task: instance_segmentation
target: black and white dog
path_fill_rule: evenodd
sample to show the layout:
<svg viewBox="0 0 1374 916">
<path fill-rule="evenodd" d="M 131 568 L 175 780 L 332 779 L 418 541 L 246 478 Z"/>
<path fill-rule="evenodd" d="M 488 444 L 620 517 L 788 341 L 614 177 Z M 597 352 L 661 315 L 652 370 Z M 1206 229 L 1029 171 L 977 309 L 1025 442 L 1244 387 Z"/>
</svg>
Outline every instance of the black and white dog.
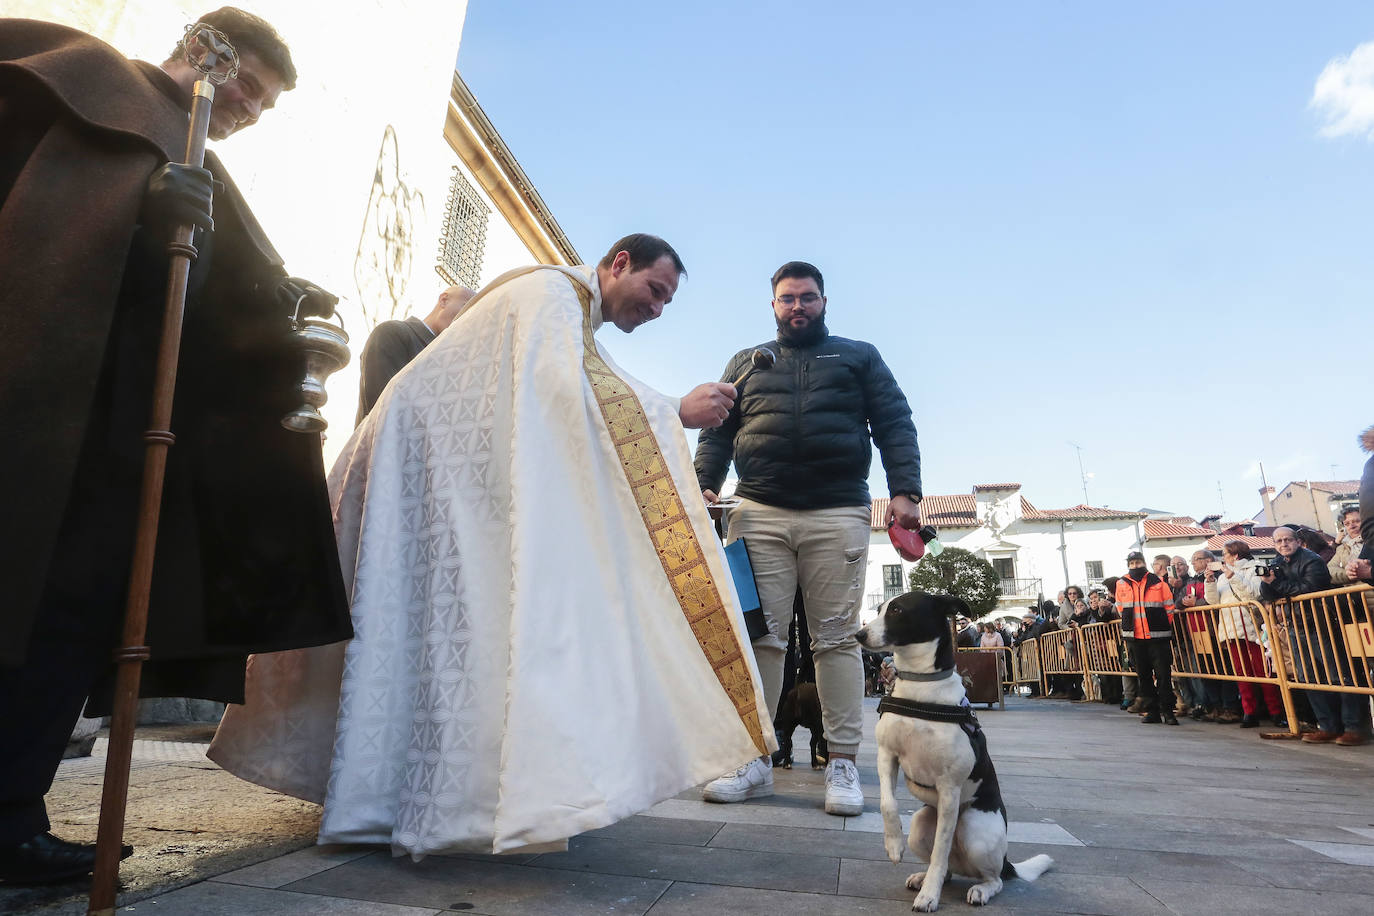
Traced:
<svg viewBox="0 0 1374 916">
<path fill-rule="evenodd" d="M 929 912 L 937 910 L 942 887 L 950 871 L 979 880 L 967 893 L 968 904 L 987 904 L 1012 876 L 1034 881 L 1054 863 L 1044 854 L 1013 865 L 1007 858 L 1007 815 L 985 738 L 967 702 L 964 686 L 956 671 L 950 619 L 958 613 L 971 616 L 966 603 L 956 598 L 911 591 L 885 602 L 878 617 L 858 632 L 857 639 L 866 649 L 892 649 L 899 674 L 892 695 L 881 702 L 876 733 L 885 851 L 894 865 L 903 859 L 902 829 L 894 789 L 901 767 L 911 793 L 925 805 L 913 814 L 906 846 L 929 864 L 927 870 L 910 875 L 905 886 L 918 892 L 912 910 Z"/>
</svg>

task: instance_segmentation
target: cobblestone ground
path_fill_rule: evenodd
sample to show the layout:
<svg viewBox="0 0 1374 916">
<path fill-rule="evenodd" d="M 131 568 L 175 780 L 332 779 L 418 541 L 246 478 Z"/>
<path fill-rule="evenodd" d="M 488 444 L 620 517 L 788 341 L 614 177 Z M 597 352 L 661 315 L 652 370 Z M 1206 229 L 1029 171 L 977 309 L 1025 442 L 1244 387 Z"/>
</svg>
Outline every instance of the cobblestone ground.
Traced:
<svg viewBox="0 0 1374 916">
<path fill-rule="evenodd" d="M 869 739 L 858 763 L 870 810 L 858 818 L 833 818 L 820 811 L 822 775 L 809 769 L 778 770 L 776 797 L 732 806 L 706 805 L 694 789 L 610 828 L 572 839 L 568 852 L 531 856 L 430 858 L 416 864 L 376 847 L 311 846 L 318 809 L 237 781 L 203 759 L 203 745 L 187 740 L 140 741 L 136 747 L 128 839 L 139 848 L 124 867 L 126 912 L 207 916 L 239 914 L 562 914 L 907 914 L 913 896 L 902 885 L 915 863 L 893 866 L 884 858 L 876 799 L 875 749 Z M 1254 731 L 1190 721 L 1178 728 L 1140 725 L 1136 717 L 1102 705 L 1012 698 L 1004 710 L 980 711 L 1008 804 L 1013 861 L 1046 851 L 1057 864 L 1035 884 L 1013 880 L 990 906 L 998 910 L 1043 914 L 1350 914 L 1374 912 L 1374 746 L 1352 749 L 1259 739 Z M 68 762 L 51 798 L 56 832 L 77 839 L 94 838 L 99 762 Z M 84 913 L 84 887 L 0 891 L 0 912 Z M 943 890 L 941 910 L 962 912 L 968 881 L 955 878 Z M 877 701 L 867 700 L 870 737 Z M 917 804 L 903 794 L 905 812 Z"/>
</svg>

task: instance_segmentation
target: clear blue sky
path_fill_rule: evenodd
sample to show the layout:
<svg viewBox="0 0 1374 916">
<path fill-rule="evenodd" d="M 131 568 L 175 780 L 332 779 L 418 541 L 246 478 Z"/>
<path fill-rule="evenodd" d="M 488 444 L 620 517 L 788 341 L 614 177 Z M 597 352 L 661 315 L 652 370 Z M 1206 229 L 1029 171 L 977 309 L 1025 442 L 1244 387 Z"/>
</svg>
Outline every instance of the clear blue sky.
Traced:
<svg viewBox="0 0 1374 916">
<path fill-rule="evenodd" d="M 611 328 L 601 333 L 619 363 L 660 390 L 676 394 L 719 375 L 731 353 L 774 336 L 768 276 L 787 259 L 812 260 L 826 275 L 831 333 L 877 343 L 911 401 L 921 441 L 926 493 L 968 492 L 975 483 L 1016 481 L 1042 509 L 1083 502 L 1074 441 L 1083 446 L 1093 505 L 1156 507 L 1197 516 L 1220 510 L 1219 480 L 1228 519 L 1259 510 L 1257 460 L 1271 481 L 1359 477 L 1358 431 L 1368 424 L 1373 282 L 1374 143 L 1367 134 L 1321 137 L 1322 117 L 1308 105 L 1323 67 L 1374 38 L 1374 3 L 869 3 L 698 2 L 674 4 L 470 1 L 459 59 L 460 71 L 585 259 L 630 230 L 660 233 L 679 249 L 691 273 L 663 317 L 627 338 Z M 874 494 L 886 494 L 875 457 Z"/>
</svg>

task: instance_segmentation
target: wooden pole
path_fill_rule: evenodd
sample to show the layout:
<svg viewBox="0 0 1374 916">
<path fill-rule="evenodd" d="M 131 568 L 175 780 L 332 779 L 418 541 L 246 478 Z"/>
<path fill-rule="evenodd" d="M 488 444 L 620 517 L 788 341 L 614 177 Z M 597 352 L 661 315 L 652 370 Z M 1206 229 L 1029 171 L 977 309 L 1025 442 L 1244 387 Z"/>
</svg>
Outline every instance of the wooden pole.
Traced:
<svg viewBox="0 0 1374 916">
<path fill-rule="evenodd" d="M 127 596 L 121 646 L 114 654 L 117 670 L 109 744 L 103 784 L 93 881 L 88 914 L 114 916 L 131 757 L 142 663 L 149 657 L 145 636 L 167 452 L 175 438 L 170 429 L 188 277 L 197 252 L 192 242 L 194 227 L 185 225 L 178 227 L 168 245 L 170 264 L 165 312 L 157 361 L 149 430 L 145 431 L 146 451 L 133 560 Z M 214 88 L 208 78 L 195 82 L 185 164 L 202 168 Z"/>
</svg>

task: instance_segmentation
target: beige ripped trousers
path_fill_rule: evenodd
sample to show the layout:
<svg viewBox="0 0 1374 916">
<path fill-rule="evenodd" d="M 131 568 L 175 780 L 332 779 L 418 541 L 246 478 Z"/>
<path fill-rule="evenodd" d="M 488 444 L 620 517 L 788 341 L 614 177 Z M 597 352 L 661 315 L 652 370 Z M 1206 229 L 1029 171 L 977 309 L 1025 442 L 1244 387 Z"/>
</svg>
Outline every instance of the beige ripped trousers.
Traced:
<svg viewBox="0 0 1374 916">
<path fill-rule="evenodd" d="M 818 691 L 829 748 L 833 753 L 854 754 L 862 738 L 863 671 L 860 648 L 856 640 L 871 526 L 869 506 L 806 510 L 783 509 L 745 499 L 728 513 L 728 541 L 745 538 L 769 633 L 752 642 L 771 722 L 779 704 L 788 633 L 797 589 L 801 587 L 814 656 Z"/>
</svg>

